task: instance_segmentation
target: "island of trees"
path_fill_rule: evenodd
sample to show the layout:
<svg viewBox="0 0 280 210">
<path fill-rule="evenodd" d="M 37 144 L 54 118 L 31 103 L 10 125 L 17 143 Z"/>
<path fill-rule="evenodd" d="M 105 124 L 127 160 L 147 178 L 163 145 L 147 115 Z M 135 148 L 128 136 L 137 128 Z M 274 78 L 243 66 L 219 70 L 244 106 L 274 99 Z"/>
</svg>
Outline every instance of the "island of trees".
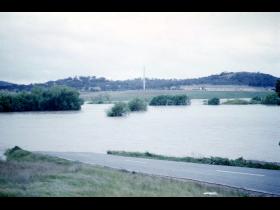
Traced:
<svg viewBox="0 0 280 210">
<path fill-rule="evenodd" d="M 190 104 L 190 100 L 188 96 L 186 95 L 160 95 L 155 97 L 151 100 L 149 105 L 154 106 L 160 106 L 177 105 L 188 105 Z"/>
<path fill-rule="evenodd" d="M 146 111 L 147 109 L 147 105 L 145 101 L 141 99 L 137 98 L 135 98 L 133 99 L 127 103 L 123 102 L 119 102 L 115 103 L 113 107 L 109 110 L 107 112 L 107 116 L 112 117 L 118 117 L 127 115 L 129 112 L 133 112 Z"/>
<path fill-rule="evenodd" d="M 33 88 L 31 92 L 25 92 L 25 91 L 17 93 L 13 92 L 0 92 L 0 112 L 10 112 L 33 111 L 46 111 L 69 110 L 80 110 L 83 103 L 83 100 L 79 98 L 79 92 L 76 90 L 68 87 L 60 86 L 56 86 L 48 89 L 39 88 L 37 87 Z"/>
</svg>

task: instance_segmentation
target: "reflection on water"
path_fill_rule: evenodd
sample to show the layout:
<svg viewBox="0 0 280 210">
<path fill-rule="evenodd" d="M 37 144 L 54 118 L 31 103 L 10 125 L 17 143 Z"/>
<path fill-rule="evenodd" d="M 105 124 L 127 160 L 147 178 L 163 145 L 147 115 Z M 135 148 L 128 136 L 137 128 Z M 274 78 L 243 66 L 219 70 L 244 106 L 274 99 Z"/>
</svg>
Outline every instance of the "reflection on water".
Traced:
<svg viewBox="0 0 280 210">
<path fill-rule="evenodd" d="M 188 155 L 195 156 L 219 156 L 233 158 L 242 156 L 247 159 L 274 161 L 280 162 L 280 148 L 277 144 L 280 140 L 280 107 L 257 105 L 232 105 L 210 106 L 202 105 L 200 100 L 192 100 L 192 106 L 176 107 L 149 107 L 146 113 L 133 113 L 123 118 L 107 118 L 105 111 L 112 105 L 84 105 L 81 111 L 37 112 L 13 113 L 0 113 L 0 149 L 17 145 L 29 150 L 95 152 L 104 153 L 108 150 L 145 151 L 161 154 L 180 156 Z"/>
</svg>

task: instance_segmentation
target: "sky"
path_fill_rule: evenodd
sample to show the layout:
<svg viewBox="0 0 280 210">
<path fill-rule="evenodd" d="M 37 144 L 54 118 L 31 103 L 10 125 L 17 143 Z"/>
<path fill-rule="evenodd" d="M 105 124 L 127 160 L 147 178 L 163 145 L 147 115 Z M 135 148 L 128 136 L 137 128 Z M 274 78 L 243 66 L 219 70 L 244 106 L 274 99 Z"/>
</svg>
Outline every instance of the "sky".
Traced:
<svg viewBox="0 0 280 210">
<path fill-rule="evenodd" d="M 236 72 L 240 71 L 259 72 L 271 74 L 280 78 L 280 13 L 254 13 L 249 13 L 0 13 L 0 80 L 25 84 L 78 76 L 94 76 L 117 80 L 137 78 L 142 77 L 144 65 L 146 69 L 146 76 L 150 78 L 195 78 L 228 71 Z"/>
</svg>

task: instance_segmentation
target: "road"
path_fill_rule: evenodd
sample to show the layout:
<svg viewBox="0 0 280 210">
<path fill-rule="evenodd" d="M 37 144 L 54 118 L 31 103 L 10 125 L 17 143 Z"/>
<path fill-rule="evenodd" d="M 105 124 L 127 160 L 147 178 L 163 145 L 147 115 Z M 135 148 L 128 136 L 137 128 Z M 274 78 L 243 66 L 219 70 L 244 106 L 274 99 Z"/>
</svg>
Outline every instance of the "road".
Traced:
<svg viewBox="0 0 280 210">
<path fill-rule="evenodd" d="M 252 191 L 271 194 L 280 196 L 280 170 L 272 170 L 238 167 L 200 164 L 180 162 L 160 160 L 126 157 L 103 154 L 79 152 L 39 152 L 41 153 L 50 155 L 70 160 L 78 161 L 89 164 L 105 166 L 117 169 L 123 169 L 129 171 L 133 171 L 147 174 L 164 176 L 182 179 L 188 179 L 210 183 L 224 185 Z"/>
</svg>

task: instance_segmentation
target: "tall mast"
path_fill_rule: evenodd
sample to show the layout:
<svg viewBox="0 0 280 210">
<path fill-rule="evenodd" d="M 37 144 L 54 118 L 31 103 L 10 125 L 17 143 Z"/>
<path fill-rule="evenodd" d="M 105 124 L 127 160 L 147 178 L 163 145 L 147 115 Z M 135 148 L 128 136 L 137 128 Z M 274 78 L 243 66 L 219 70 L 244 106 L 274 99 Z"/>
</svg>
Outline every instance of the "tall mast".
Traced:
<svg viewBox="0 0 280 210">
<path fill-rule="evenodd" d="M 144 65 L 143 74 L 143 89 L 145 92 L 146 87 L 145 74 L 145 67 Z"/>
</svg>

